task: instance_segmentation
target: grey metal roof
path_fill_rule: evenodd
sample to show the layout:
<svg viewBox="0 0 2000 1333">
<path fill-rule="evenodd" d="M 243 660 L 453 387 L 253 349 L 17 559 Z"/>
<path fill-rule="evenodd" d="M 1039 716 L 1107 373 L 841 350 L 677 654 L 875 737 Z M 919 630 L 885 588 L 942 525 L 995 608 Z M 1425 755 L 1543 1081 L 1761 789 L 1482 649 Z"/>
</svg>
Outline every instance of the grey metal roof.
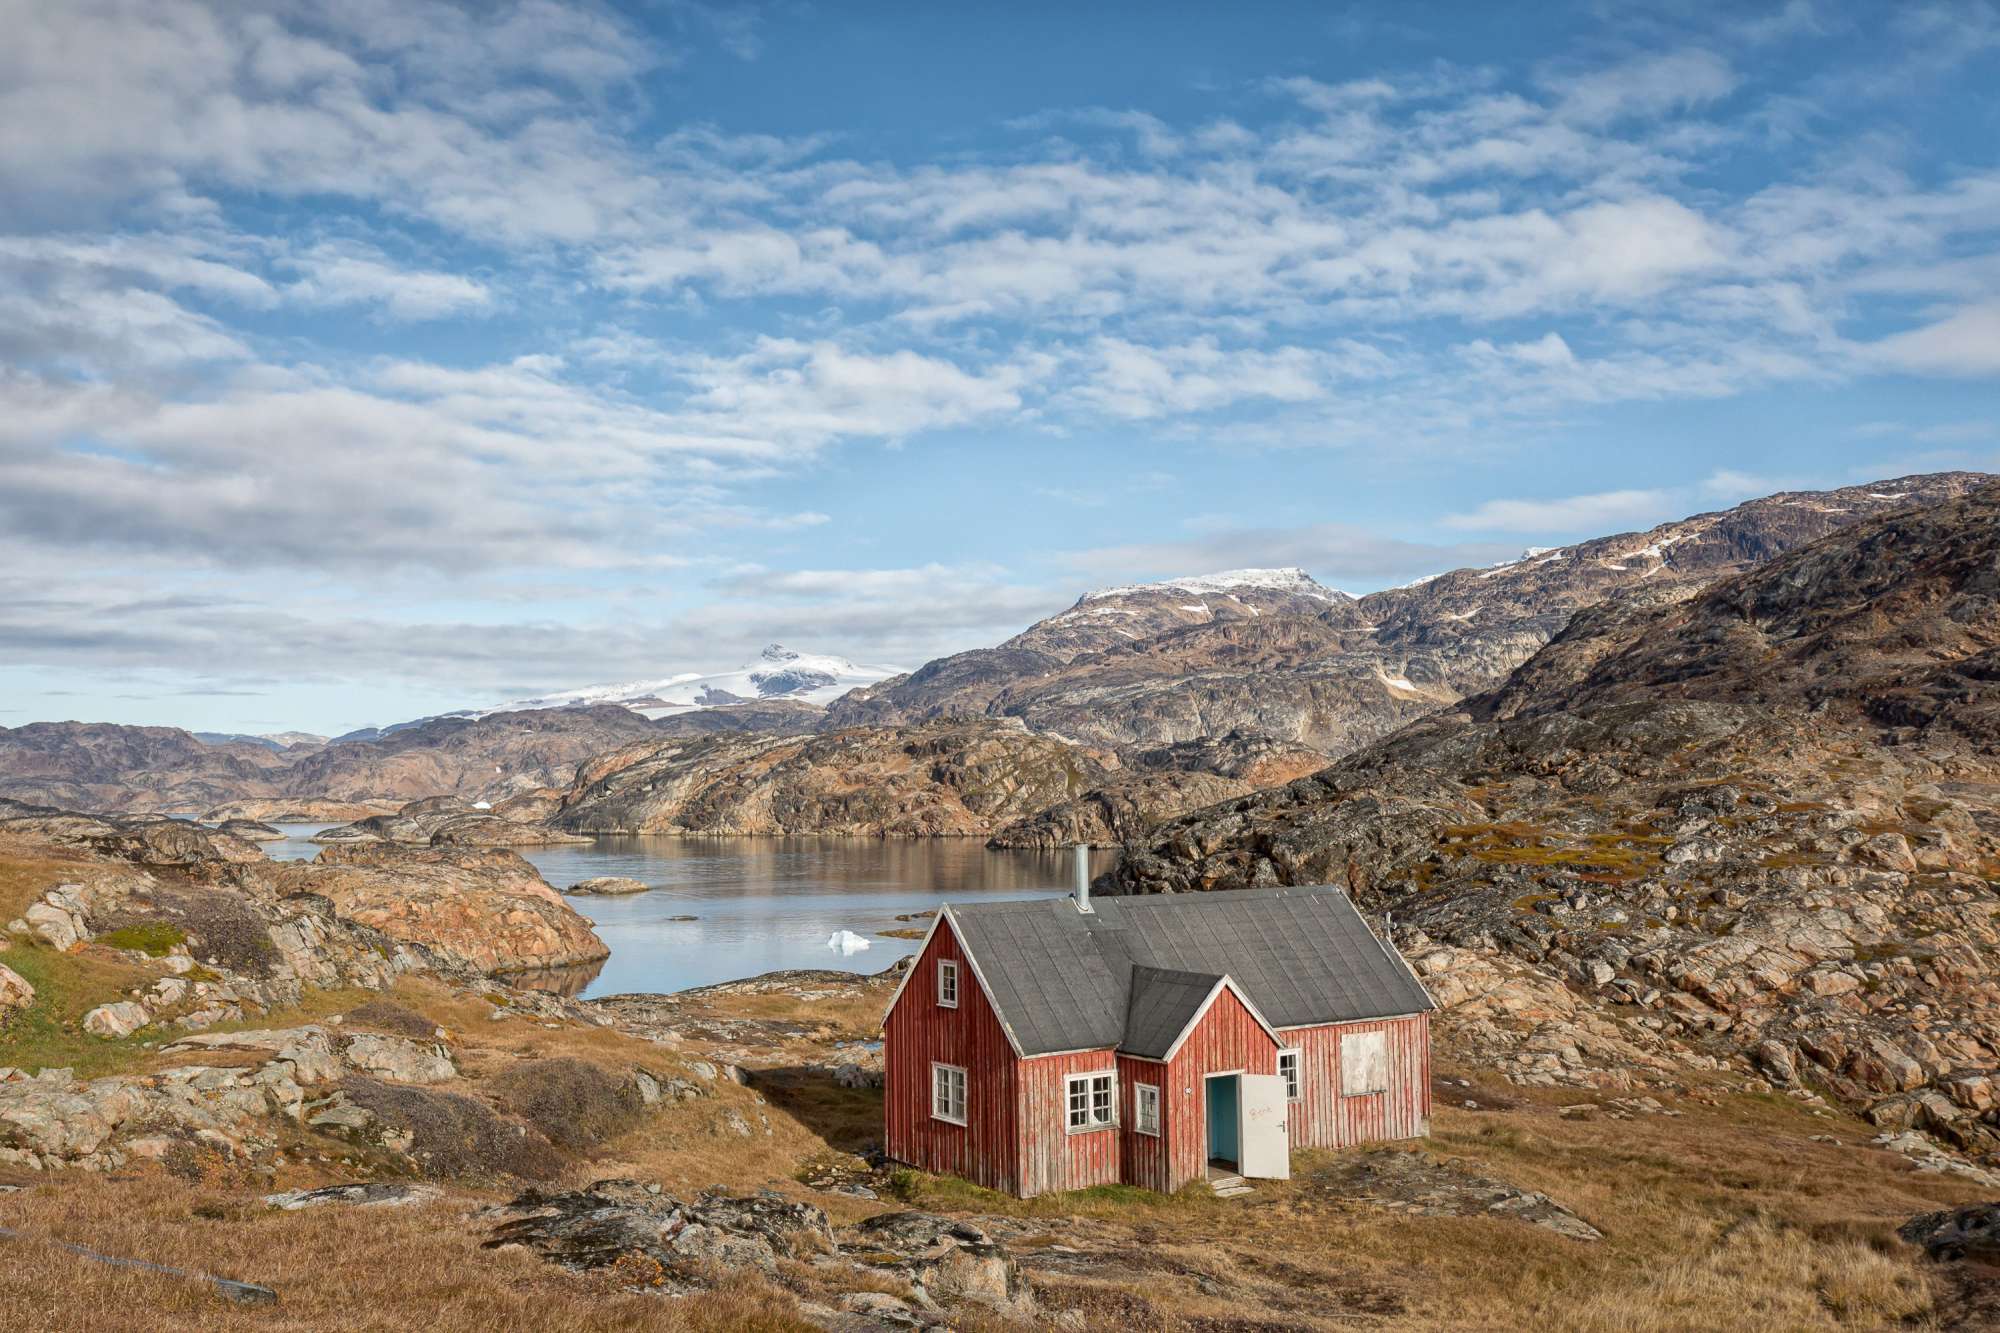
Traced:
<svg viewBox="0 0 2000 1333">
<path fill-rule="evenodd" d="M 1183 986 L 1156 973 L 1206 976 L 1200 1003 L 1219 976 L 1229 976 L 1271 1024 L 1279 1029 L 1425 1011 L 1435 1006 L 1407 968 L 1380 943 L 1345 894 L 1335 885 L 1092 899 L 1093 913 L 1081 913 L 1068 898 L 950 906 L 951 917 L 1005 1025 L 1024 1055 L 1124 1045 L 1130 1040 L 1152 1045 Z M 1164 1039 L 1169 1045 L 1186 1020 Z"/>
<path fill-rule="evenodd" d="M 1223 977 L 1217 975 L 1136 965 L 1131 968 L 1131 981 L 1125 1030 L 1120 1049 L 1130 1054 L 1153 1059 L 1163 1059 Z"/>
</svg>

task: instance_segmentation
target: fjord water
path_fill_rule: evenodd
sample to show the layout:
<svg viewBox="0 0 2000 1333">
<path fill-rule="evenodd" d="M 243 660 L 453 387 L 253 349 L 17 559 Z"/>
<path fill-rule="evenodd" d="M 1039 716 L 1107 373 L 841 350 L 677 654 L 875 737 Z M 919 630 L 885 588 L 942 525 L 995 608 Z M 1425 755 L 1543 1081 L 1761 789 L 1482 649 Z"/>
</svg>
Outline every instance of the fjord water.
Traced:
<svg viewBox="0 0 2000 1333">
<path fill-rule="evenodd" d="M 590 844 L 516 848 L 558 890 L 599 875 L 630 877 L 653 886 L 649 892 L 620 897 L 576 896 L 567 900 L 593 922 L 612 955 L 581 993 L 586 997 L 633 992 L 666 992 L 783 969 L 824 968 L 875 973 L 916 948 L 917 941 L 881 937 L 880 930 L 923 928 L 928 920 L 899 921 L 898 916 L 931 911 L 942 901 L 1046 897 L 1068 892 L 1072 875 L 1070 852 L 990 851 L 976 838 L 897 840 L 826 838 L 605 836 Z M 321 849 L 307 840 L 322 825 L 286 825 L 287 841 L 265 845 L 273 857 L 310 859 Z M 844 929 L 869 941 L 870 947 L 847 955 L 828 947 L 829 937 Z M 1109 869 L 1117 853 L 1105 851 L 1093 855 L 1093 874 Z"/>
</svg>

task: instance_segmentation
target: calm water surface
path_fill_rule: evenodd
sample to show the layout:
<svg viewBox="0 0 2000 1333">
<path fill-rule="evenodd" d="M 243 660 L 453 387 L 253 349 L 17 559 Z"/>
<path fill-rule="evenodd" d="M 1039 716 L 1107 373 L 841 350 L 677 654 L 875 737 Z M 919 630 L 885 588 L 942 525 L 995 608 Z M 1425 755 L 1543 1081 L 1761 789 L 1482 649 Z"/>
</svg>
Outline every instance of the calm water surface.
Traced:
<svg viewBox="0 0 2000 1333">
<path fill-rule="evenodd" d="M 929 911 L 945 900 L 1029 898 L 1067 893 L 1071 874 L 1069 852 L 988 851 L 977 839 L 902 840 L 720 837 L 713 838 L 601 837 L 590 844 L 517 848 L 557 889 L 596 876 L 625 876 L 653 885 L 651 892 L 621 897 L 574 896 L 570 903 L 592 920 L 612 955 L 582 994 L 592 996 L 633 992 L 665 992 L 782 969 L 827 967 L 874 973 L 915 949 L 917 941 L 883 938 L 878 932 L 928 924 L 896 920 L 901 915 Z M 309 859 L 321 849 L 306 839 L 326 825 L 284 825 L 288 839 L 264 845 L 272 857 Z M 869 948 L 846 954 L 828 946 L 828 937 L 843 929 L 868 940 Z M 1096 853 L 1094 873 L 1110 868 L 1116 852 Z"/>
</svg>

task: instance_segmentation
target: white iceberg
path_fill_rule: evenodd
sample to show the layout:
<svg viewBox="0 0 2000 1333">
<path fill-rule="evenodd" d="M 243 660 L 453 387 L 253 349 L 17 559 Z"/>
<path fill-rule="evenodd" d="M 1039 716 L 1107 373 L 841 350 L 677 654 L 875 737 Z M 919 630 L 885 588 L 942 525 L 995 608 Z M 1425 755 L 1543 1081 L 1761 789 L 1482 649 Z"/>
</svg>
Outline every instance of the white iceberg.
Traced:
<svg viewBox="0 0 2000 1333">
<path fill-rule="evenodd" d="M 829 937 L 828 947 L 846 955 L 870 948 L 870 941 L 850 931 L 843 929 Z"/>
</svg>

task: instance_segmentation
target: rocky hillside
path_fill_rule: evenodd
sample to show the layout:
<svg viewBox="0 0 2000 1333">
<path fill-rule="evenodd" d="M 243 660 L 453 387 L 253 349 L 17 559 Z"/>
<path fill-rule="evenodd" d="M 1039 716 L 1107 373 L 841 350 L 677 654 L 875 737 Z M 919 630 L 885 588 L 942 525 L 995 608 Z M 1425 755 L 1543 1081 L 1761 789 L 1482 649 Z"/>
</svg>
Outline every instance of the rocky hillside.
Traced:
<svg viewBox="0 0 2000 1333">
<path fill-rule="evenodd" d="M 558 828 L 577 833 L 834 833 L 879 836 L 983 835 L 1100 785 L 1118 764 L 1115 757 L 1030 732 L 1013 721 L 980 720 L 909 727 L 852 729 L 808 737 L 743 736 L 632 744 L 582 765 L 552 822 Z"/>
<path fill-rule="evenodd" d="M 282 753 L 256 741 L 207 744 L 181 729 L 67 722 L 47 722 L 0 729 L 0 797 L 76 809 L 202 809 L 238 795 L 261 794 L 276 785 L 288 762 Z"/>
<path fill-rule="evenodd" d="M 1084 594 L 1069 610 L 1042 621 L 998 646 L 1003 650 L 1036 652 L 1063 661 L 1188 627 L 1275 616 L 1316 616 L 1331 607 L 1352 605 L 1354 598 L 1319 584 L 1301 568 L 1240 570 L 1102 589 Z"/>
<path fill-rule="evenodd" d="M 1987 478 L 1951 472 L 1824 492 L 1784 493 L 1639 532 L 1538 552 L 1494 568 L 1458 570 L 1403 588 L 1352 599 L 1312 585 L 1283 596 L 1268 589 L 1195 587 L 1187 580 L 1091 596 L 997 648 L 959 654 L 835 701 L 828 713 L 834 725 L 889 725 L 947 717 L 1015 716 L 1032 727 L 1119 749 L 1167 745 L 1241 730 L 1310 746 L 1332 755 L 1349 752 L 1466 695 L 1492 688 L 1556 634 L 1576 611 L 1626 589 L 1692 588 L 1737 573 L 1851 523 L 1918 503 L 1939 503 L 1964 494 Z"/>
<path fill-rule="evenodd" d="M 658 723 L 613 706 L 496 714 L 477 719 L 438 718 L 363 739 L 278 751 L 257 742 L 205 743 L 177 728 L 45 722 L 0 731 L 0 796 L 33 803 L 91 811 L 187 813 L 216 810 L 267 818 L 319 808 L 345 809 L 349 818 L 436 794 L 496 802 L 527 791 L 567 785 L 578 762 L 641 736 L 796 726 L 792 715 L 802 704 L 752 705 L 746 714 L 727 708 Z"/>
<path fill-rule="evenodd" d="M 1614 1081 L 1636 1069 L 1753 1062 L 1775 1085 L 1829 1090 L 1897 1131 L 1914 1125 L 1971 1152 L 2000 1150 L 2000 889 L 2000 484 L 1869 520 L 1705 588 L 1659 582 L 1584 612 L 1501 686 L 1283 788 L 1225 802 L 1163 826 L 1116 871 L 1114 893 L 1205 890 L 1274 883 L 1343 882 L 1369 907 L 1394 913 L 1399 938 L 1441 999 L 1486 1016 L 1512 1070 L 1550 1081 Z"/>
</svg>

